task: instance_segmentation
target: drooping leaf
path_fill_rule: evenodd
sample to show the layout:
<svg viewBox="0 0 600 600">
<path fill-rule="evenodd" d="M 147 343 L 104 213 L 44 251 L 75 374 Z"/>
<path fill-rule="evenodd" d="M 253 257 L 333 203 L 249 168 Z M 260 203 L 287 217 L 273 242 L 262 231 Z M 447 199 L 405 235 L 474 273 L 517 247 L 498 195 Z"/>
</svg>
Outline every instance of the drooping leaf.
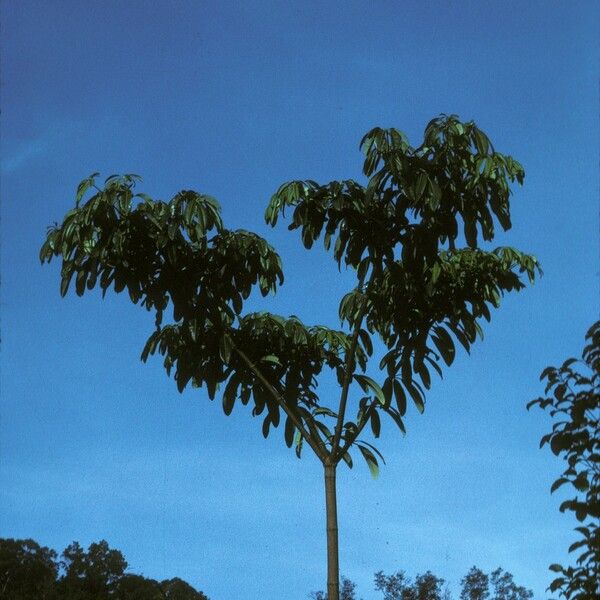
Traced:
<svg viewBox="0 0 600 600">
<path fill-rule="evenodd" d="M 370 390 L 374 393 L 379 402 L 383 405 L 387 405 L 386 397 L 382 389 L 377 382 L 376 382 L 371 378 L 365 375 L 355 374 L 354 378 L 359 384 L 363 390 L 363 391 L 367 392 Z"/>
</svg>

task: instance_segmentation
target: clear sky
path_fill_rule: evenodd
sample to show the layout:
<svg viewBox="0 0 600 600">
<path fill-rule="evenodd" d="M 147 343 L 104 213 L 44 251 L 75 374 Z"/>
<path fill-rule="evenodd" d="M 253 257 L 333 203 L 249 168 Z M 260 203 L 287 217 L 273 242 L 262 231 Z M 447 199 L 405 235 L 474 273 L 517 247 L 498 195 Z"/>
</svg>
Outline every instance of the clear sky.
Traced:
<svg viewBox="0 0 600 600">
<path fill-rule="evenodd" d="M 268 229 L 261 220 L 266 202 L 281 182 L 296 178 L 360 178 L 359 139 L 373 125 L 403 129 L 416 146 L 429 119 L 443 112 L 475 120 L 499 149 L 522 162 L 528 175 L 513 197 L 513 229 L 496 240 L 538 255 L 546 274 L 534 287 L 506 298 L 469 358 L 464 352 L 430 392 L 424 416 L 410 410 L 405 439 L 385 427 L 379 446 L 388 460 L 378 480 L 372 480 L 364 463 L 339 472 L 341 572 L 355 581 L 364 600 L 374 600 L 372 572 L 402 569 L 413 575 L 428 569 L 450 581 L 453 591 L 473 563 L 488 571 L 500 565 L 542 599 L 551 578 L 548 563 L 566 561 L 574 523 L 557 510 L 562 496 L 548 493 L 563 464 L 537 444 L 551 423 L 541 411 L 526 412 L 525 403 L 543 392 L 537 376 L 544 367 L 581 352 L 585 331 L 599 315 L 598 127 L 599 15 L 596 2 L 389 2 L 246 2 L 3 0 L 1 30 L 2 56 L 1 313 L 0 537 L 29 537 L 60 550 L 75 539 L 86 545 L 102 538 L 124 552 L 132 570 L 153 578 L 182 577 L 216 600 L 299 600 L 325 585 L 325 525 L 321 467 L 308 453 L 300 462 L 284 445 L 282 430 L 263 440 L 259 420 L 237 407 L 229 418 L 198 389 L 179 395 L 157 359 L 143 366 L 138 355 L 154 324 L 150 315 L 121 296 L 59 297 L 59 263 L 41 267 L 37 255 L 47 227 L 72 207 L 76 184 L 90 173 L 138 173 L 145 178 L 141 190 L 165 200 L 185 187 L 218 197 L 228 228 L 248 228 L 265 236 L 281 253 L 287 280 L 276 299 L 250 304 L 337 327 L 337 304 L 349 281 L 322 251 L 305 252 L 294 233 Z"/>
</svg>

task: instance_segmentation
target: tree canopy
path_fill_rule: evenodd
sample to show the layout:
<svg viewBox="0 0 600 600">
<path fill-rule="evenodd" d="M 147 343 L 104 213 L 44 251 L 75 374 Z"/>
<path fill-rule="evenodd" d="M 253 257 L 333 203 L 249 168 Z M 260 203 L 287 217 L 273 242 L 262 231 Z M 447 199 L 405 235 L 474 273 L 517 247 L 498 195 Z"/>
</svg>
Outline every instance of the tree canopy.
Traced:
<svg viewBox="0 0 600 600">
<path fill-rule="evenodd" d="M 377 438 L 382 414 L 386 412 L 403 432 L 407 397 L 422 411 L 432 372 L 454 362 L 456 341 L 467 350 L 482 332 L 479 319 L 490 320 L 490 308 L 499 306 L 501 294 L 523 288 L 520 272 L 532 281 L 539 266 L 535 258 L 510 247 L 481 250 L 478 241 L 491 242 L 495 233 L 494 218 L 504 230 L 510 228 L 509 181 L 523 182 L 524 172 L 517 160 L 496 152 L 486 135 L 473 122 L 461 123 L 456 116 L 442 117 L 428 123 L 422 144 L 414 149 L 399 130 L 374 128 L 361 140 L 367 186 L 349 179 L 321 185 L 311 180 L 286 183 L 272 196 L 264 217 L 273 227 L 288 208 L 293 209 L 290 229 L 300 229 L 303 244 L 309 249 L 320 236 L 336 262 L 356 271 L 356 287 L 341 299 L 338 316 L 350 333 L 263 312 L 244 314 L 242 305 L 256 286 L 264 296 L 283 283 L 282 260 L 268 242 L 252 232 L 226 229 L 216 199 L 187 189 L 164 203 L 134 190 L 140 179 L 137 175 L 109 176 L 102 188 L 96 187 L 97 172 L 78 186 L 75 208 L 67 213 L 62 224 L 51 227 L 39 256 L 43 262 L 62 257 L 60 294 L 65 295 L 72 281 L 79 296 L 99 285 L 104 295 L 112 287 L 155 314 L 155 330 L 144 345 L 142 361 L 158 351 L 181 392 L 188 385 L 205 386 L 211 400 L 221 388 L 224 413 L 229 414 L 237 401 L 253 404 L 253 415 L 263 415 L 262 434 L 279 425 L 281 408 L 285 413 L 284 440 L 299 453 L 305 440 L 320 458 L 351 463 L 348 451 L 357 441 L 368 463 L 376 469 L 377 457 L 356 439 L 368 422 Z M 326 406 L 316 391 L 317 377 L 326 366 L 335 372 L 343 392 L 341 406 Z M 381 385 L 363 373 L 373 350 L 372 335 L 376 334 L 388 348 L 379 365 L 388 373 Z M 355 383 L 364 391 L 353 418 L 345 414 L 350 384 Z M 171 307 L 173 324 L 162 324 L 166 308 Z M 334 429 L 325 422 L 334 419 Z M 456 247 L 462 239 L 467 247 Z"/>
<path fill-rule="evenodd" d="M 105 540 L 90 544 L 86 552 L 77 542 L 73 542 L 62 552 L 60 560 L 54 550 L 41 546 L 33 540 L 6 539 L 0 538 L 0 598 L 8 600 L 209 600 L 206 596 L 181 579 L 175 578 L 159 582 L 155 580 L 126 572 L 128 566 L 122 553 L 109 547 Z"/>
<path fill-rule="evenodd" d="M 428 571 L 418 575 L 413 579 L 406 575 L 405 571 L 400 570 L 389 575 L 380 570 L 374 574 L 374 589 L 381 593 L 382 600 L 452 600 L 452 595 L 444 579 L 439 577 Z M 474 565 L 461 581 L 460 600 L 531 600 L 533 596 L 532 591 L 515 583 L 513 575 L 509 571 L 504 571 L 499 567 L 488 574 Z M 356 585 L 347 578 L 343 577 L 340 593 L 341 600 L 356 600 Z M 322 591 L 312 593 L 310 597 L 314 600 L 327 600 L 327 595 Z"/>
</svg>

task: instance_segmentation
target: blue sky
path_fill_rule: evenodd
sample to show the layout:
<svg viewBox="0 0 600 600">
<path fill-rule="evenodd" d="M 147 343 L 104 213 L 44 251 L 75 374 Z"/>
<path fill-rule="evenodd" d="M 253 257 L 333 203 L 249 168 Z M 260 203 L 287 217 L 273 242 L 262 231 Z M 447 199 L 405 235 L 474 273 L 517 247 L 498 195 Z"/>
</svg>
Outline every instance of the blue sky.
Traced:
<svg viewBox="0 0 600 600">
<path fill-rule="evenodd" d="M 7 0 L 2 4 L 1 330 L 0 537 L 30 537 L 60 550 L 74 539 L 84 544 L 103 538 L 124 552 L 132 570 L 154 578 L 183 577 L 215 600 L 305 598 L 309 591 L 325 587 L 325 532 L 321 467 L 309 454 L 298 462 L 277 431 L 265 442 L 257 420 L 241 407 L 228 417 L 198 389 L 179 395 L 157 359 L 143 366 L 138 355 L 153 325 L 150 315 L 119 296 L 59 297 L 59 264 L 41 268 L 37 255 L 47 227 L 71 208 L 77 183 L 91 172 L 142 174 L 142 191 L 166 200 L 184 187 L 217 196 L 228 227 L 255 230 L 275 245 L 282 257 L 287 280 L 277 297 L 249 305 L 298 316 L 307 322 L 337 326 L 337 302 L 350 281 L 320 249 L 307 253 L 285 226 L 270 231 L 261 220 L 265 204 L 281 182 L 296 178 L 360 178 L 359 138 L 372 126 L 393 126 L 405 131 L 416 146 L 429 119 L 443 112 L 475 120 L 500 151 L 511 154 L 526 166 L 525 185 L 513 197 L 513 229 L 496 240 L 538 255 L 546 275 L 532 288 L 506 298 L 470 357 L 461 355 L 429 394 L 425 415 L 409 412 L 405 439 L 385 427 L 379 445 L 388 462 L 375 482 L 363 464 L 339 474 L 341 571 L 356 582 L 364 600 L 374 600 L 372 572 L 403 569 L 412 574 L 429 569 L 448 580 L 453 590 L 473 563 L 489 571 L 500 565 L 543 599 L 550 579 L 548 563 L 566 561 L 573 521 L 558 512 L 561 496 L 548 494 L 563 465 L 537 444 L 551 424 L 542 412 L 526 412 L 525 403 L 543 391 L 537 377 L 544 367 L 581 352 L 585 331 L 599 315 L 598 129 L 598 8 L 594 2 L 300 2 L 58 1 L 45 3 Z"/>
</svg>

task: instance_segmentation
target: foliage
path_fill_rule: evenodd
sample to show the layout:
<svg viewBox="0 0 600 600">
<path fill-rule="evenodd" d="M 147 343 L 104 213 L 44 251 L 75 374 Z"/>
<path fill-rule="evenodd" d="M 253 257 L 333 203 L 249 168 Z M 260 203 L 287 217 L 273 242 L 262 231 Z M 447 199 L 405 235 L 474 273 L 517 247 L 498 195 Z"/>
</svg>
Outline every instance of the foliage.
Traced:
<svg viewBox="0 0 600 600">
<path fill-rule="evenodd" d="M 103 540 L 97 543 L 90 544 L 87 552 L 75 541 L 63 551 L 61 565 L 63 574 L 57 585 L 61 594 L 68 598 L 110 598 L 115 590 L 127 567 L 127 563 L 120 551 L 110 549 L 107 542 Z"/>
<path fill-rule="evenodd" d="M 533 596 L 532 591 L 525 588 L 526 587 L 516 585 L 512 574 L 499 568 L 496 569 L 488 575 L 474 565 L 461 581 L 462 590 L 461 588 L 460 600 L 485 600 L 489 598 L 492 600 L 530 600 Z M 490 582 L 492 587 L 490 592 Z"/>
<path fill-rule="evenodd" d="M 41 546 L 33 540 L 0 539 L 0 598 L 10 598 L 14 600 L 44 599 L 51 598 L 50 594 L 56 579 L 58 568 L 56 560 L 57 556 L 55 551 Z"/>
<path fill-rule="evenodd" d="M 59 256 L 62 260 L 60 292 L 65 296 L 72 281 L 78 296 L 98 286 L 104 295 L 111 287 L 155 314 L 155 329 L 142 349 L 142 360 L 160 353 L 167 375 L 172 373 L 180 393 L 189 384 L 206 388 L 211 401 L 220 392 L 225 414 L 230 415 L 236 402 L 253 405 L 252 415 L 262 415 L 262 435 L 283 423 L 284 440 L 300 456 L 305 442 L 314 451 L 326 470 L 329 596 L 338 600 L 337 547 L 337 518 L 335 514 L 335 470 L 342 459 L 352 467 L 351 450 L 358 449 L 374 476 L 378 474 L 380 451 L 363 438 L 367 424 L 374 438 L 379 437 L 384 414 L 403 433 L 408 398 L 423 412 L 433 372 L 438 374 L 455 359 L 457 342 L 468 352 L 478 336 L 482 337 L 481 320 L 488 320 L 504 294 L 524 288 L 523 275 L 531 282 L 540 270 L 536 258 L 508 246 L 485 251 L 479 245 L 493 241 L 497 222 L 504 231 L 510 228 L 510 183 L 523 181 L 524 169 L 514 158 L 497 152 L 485 134 L 472 122 L 463 123 L 455 116 L 440 116 L 426 126 L 423 143 L 414 148 L 399 130 L 374 128 L 362 138 L 364 186 L 353 179 L 320 184 L 312 180 L 285 182 L 272 197 L 265 212 L 266 222 L 274 227 L 286 210 L 293 211 L 289 230 L 299 229 L 304 246 L 310 249 L 319 236 L 339 267 L 343 265 L 356 273 L 355 286 L 339 301 L 340 330 L 302 323 L 296 316 L 284 317 L 264 312 L 244 313 L 244 302 L 255 287 L 265 296 L 283 283 L 282 263 L 272 246 L 252 232 L 226 229 L 216 199 L 184 189 L 166 203 L 136 192 L 137 175 L 110 176 L 101 188 L 96 185 L 97 172 L 79 184 L 74 209 L 49 231 L 39 254 L 43 263 Z M 317 394 L 318 378 L 326 368 L 336 376 L 340 387 L 339 401 L 329 402 Z M 374 351 L 373 336 L 384 344 L 378 367 L 385 373 L 379 382 L 365 373 Z M 174 321 L 165 325 L 162 318 L 169 307 Z"/>
<path fill-rule="evenodd" d="M 381 570 L 375 574 L 375 589 L 383 593 L 383 600 L 446 600 L 448 597 L 448 591 L 443 589 L 444 580 L 434 575 L 430 571 L 416 576 L 414 583 L 406 577 L 404 571 L 399 571 L 394 574 L 386 576 Z"/>
<path fill-rule="evenodd" d="M 504 572 L 499 567 L 490 574 L 490 581 L 493 587 L 492 600 L 531 600 L 533 593 L 529 590 L 521 586 L 517 586 L 514 582 L 512 573 Z"/>
<path fill-rule="evenodd" d="M 270 200 L 265 217 L 274 226 L 287 208 L 294 207 L 290 229 L 300 229 L 304 245 L 309 249 L 320 235 L 336 261 L 355 270 L 358 284 L 341 301 L 338 315 L 350 334 L 323 326 L 307 326 L 295 317 L 286 318 L 266 313 L 243 314 L 243 303 L 256 285 L 264 296 L 283 282 L 282 262 L 272 247 L 255 233 L 225 229 L 216 199 L 191 191 L 182 191 L 166 203 L 135 192 L 138 175 L 110 176 L 102 189 L 96 186 L 97 173 L 84 180 L 78 188 L 75 208 L 67 213 L 62 224 L 51 228 L 39 255 L 43 262 L 62 257 L 61 292 L 64 296 L 73 280 L 78 296 L 98 285 L 104 295 L 111 286 L 155 313 L 155 327 L 142 352 L 143 361 L 156 352 L 164 356 L 164 369 L 173 374 L 180 392 L 189 384 L 206 387 L 211 400 L 221 387 L 224 413 L 230 414 L 236 401 L 253 404 L 253 415 L 264 415 L 262 430 L 265 436 L 281 423 L 280 410 L 286 413 L 284 436 L 288 447 L 294 445 L 299 456 L 305 440 L 323 461 L 352 463 L 348 450 L 356 444 L 375 474 L 378 451 L 358 437 L 367 423 L 378 438 L 382 413 L 388 414 L 403 433 L 407 398 L 411 398 L 421 412 L 425 406 L 424 389 L 431 386 L 431 369 L 441 375 L 441 365 L 454 362 L 456 341 L 468 351 L 481 330 L 479 319 L 490 319 L 490 308 L 498 306 L 502 294 L 524 287 L 518 273 L 524 273 L 532 281 L 539 267 L 535 258 L 508 247 L 485 251 L 478 248 L 479 237 L 488 242 L 495 236 L 494 216 L 503 229 L 510 228 L 509 181 L 522 182 L 524 174 L 520 163 L 495 151 L 485 134 L 472 123 L 462 123 L 454 116 L 435 119 L 426 126 L 424 144 L 414 149 L 399 130 L 374 128 L 361 140 L 368 186 L 349 180 L 320 185 L 310 180 L 285 183 Z M 335 371 L 343 396 L 338 406 L 325 406 L 316 393 L 317 377 L 325 367 Z M 363 374 L 373 350 L 372 335 L 376 333 L 388 348 L 379 365 L 388 373 L 382 385 Z M 344 414 L 351 383 L 363 390 L 353 419 Z M 163 326 L 163 315 L 171 305 L 174 323 Z M 467 248 L 456 248 L 460 238 L 459 217 Z M 82 204 L 90 190 L 95 192 Z"/>
<path fill-rule="evenodd" d="M 375 590 L 381 592 L 383 600 L 452 600 L 451 593 L 445 585 L 445 580 L 428 571 L 422 574 L 417 575 L 413 582 L 402 570 L 387 576 L 383 571 L 377 571 L 374 576 Z M 533 597 L 532 592 L 524 587 L 516 585 L 512 574 L 498 568 L 488 575 L 474 565 L 461 581 L 461 587 L 460 600 L 529 600 Z M 342 590 L 346 590 L 346 595 L 341 595 L 342 599 L 355 600 L 356 584 L 344 577 Z M 323 592 L 311 593 L 312 600 L 327 600 L 327 595 Z M 490 592 L 490 582 L 492 588 Z"/>
<path fill-rule="evenodd" d="M 556 419 L 551 432 L 542 437 L 540 447 L 548 444 L 555 455 L 563 458 L 567 464 L 565 471 L 552 485 L 551 493 L 565 485 L 575 490 L 576 496 L 565 501 L 560 506 L 561 512 L 571 511 L 582 525 L 575 528 L 580 538 L 569 547 L 569 552 L 579 551 L 575 566 L 550 565 L 550 569 L 559 575 L 552 582 L 549 588 L 552 592 L 557 591 L 568 600 L 591 600 L 598 597 L 598 584 L 600 578 L 600 429 L 600 320 L 589 329 L 586 335 L 587 343 L 583 351 L 582 360 L 571 358 L 565 361 L 560 368 L 548 367 L 542 373 L 540 379 L 547 379 L 546 395 L 528 403 L 528 408 L 535 405 L 548 410 L 551 417 Z"/>
<path fill-rule="evenodd" d="M 0 598 L 10 600 L 209 600 L 206 596 L 178 578 L 158 582 L 138 575 L 126 573 L 127 564 L 121 552 L 110 548 L 105 540 L 91 544 L 86 552 L 76 541 L 69 545 L 63 552 L 59 561 L 56 551 L 43 547 L 31 540 L 0 539 Z"/>
<path fill-rule="evenodd" d="M 461 581 L 462 590 L 461 588 L 460 600 L 487 600 L 489 597 L 489 576 L 480 569 L 475 566 L 473 566 Z"/>
</svg>

